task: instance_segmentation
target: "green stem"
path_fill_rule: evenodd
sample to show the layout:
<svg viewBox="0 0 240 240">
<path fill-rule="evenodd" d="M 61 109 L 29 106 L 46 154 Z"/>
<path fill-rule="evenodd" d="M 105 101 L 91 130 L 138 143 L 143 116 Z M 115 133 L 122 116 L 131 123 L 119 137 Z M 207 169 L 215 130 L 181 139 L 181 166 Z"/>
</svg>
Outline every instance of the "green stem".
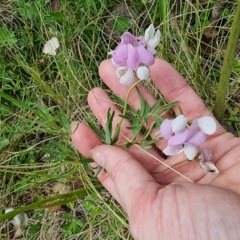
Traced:
<svg viewBox="0 0 240 240">
<path fill-rule="evenodd" d="M 127 109 L 128 105 L 128 101 L 131 93 L 132 91 L 135 87 L 136 86 L 143 80 L 139 80 L 133 84 L 128 91 L 126 97 L 123 110 L 123 116 L 125 116 Z M 120 127 L 124 119 L 122 118 L 120 122 L 119 123 L 120 126 L 118 127 Z"/>
<path fill-rule="evenodd" d="M 146 134 L 141 140 L 142 141 L 146 140 L 150 135 L 155 125 L 155 122 L 153 122 L 149 128 Z"/>
<path fill-rule="evenodd" d="M 128 101 L 130 96 L 130 94 L 135 87 L 136 86 L 143 80 L 139 80 L 133 84 L 128 91 L 126 97 L 123 111 L 123 115 L 125 115 L 127 110 Z"/>
<path fill-rule="evenodd" d="M 31 210 L 39 209 L 43 209 L 57 206 L 64 205 L 70 202 L 76 201 L 79 199 L 83 198 L 89 194 L 88 189 L 84 188 L 82 188 L 75 191 L 73 191 L 69 193 L 56 196 L 47 198 L 48 199 L 43 200 L 24 206 L 18 208 L 11 212 L 4 214 L 0 214 L 0 222 L 9 218 L 11 218 L 18 214 Z M 102 186 L 99 184 L 94 187 L 98 190 L 102 189 Z"/>
<path fill-rule="evenodd" d="M 128 103 L 130 95 L 132 91 L 142 80 L 139 80 L 133 84 L 129 89 L 126 95 L 126 96 L 123 108 L 123 114 L 121 115 L 125 116 L 128 108 Z M 115 127 L 115 134 L 113 135 L 115 135 L 114 139 L 117 136 L 118 139 L 118 134 L 116 134 L 117 131 L 119 131 L 123 122 L 124 118 L 121 118 L 120 122 L 118 123 L 116 129 Z M 116 141 L 118 140 L 114 141 L 114 144 Z"/>
<path fill-rule="evenodd" d="M 214 115 L 218 121 L 221 121 L 222 119 L 225 107 L 225 102 L 228 89 L 229 85 L 230 77 L 232 70 L 235 54 L 240 33 L 240 29 L 239 25 L 240 19 L 240 0 L 238 2 L 238 6 L 235 14 L 230 32 L 230 34 L 226 51 L 221 72 L 221 74 L 218 86 L 215 103 L 214 109 L 213 111 Z"/>
<path fill-rule="evenodd" d="M 169 1 L 165 0 L 159 0 L 159 6 L 160 18 L 162 27 L 163 45 L 163 49 L 164 59 L 167 60 L 168 56 L 167 52 L 168 46 L 167 48 L 168 42 L 168 37 L 167 39 L 168 33 L 168 23 L 169 5 Z"/>
</svg>

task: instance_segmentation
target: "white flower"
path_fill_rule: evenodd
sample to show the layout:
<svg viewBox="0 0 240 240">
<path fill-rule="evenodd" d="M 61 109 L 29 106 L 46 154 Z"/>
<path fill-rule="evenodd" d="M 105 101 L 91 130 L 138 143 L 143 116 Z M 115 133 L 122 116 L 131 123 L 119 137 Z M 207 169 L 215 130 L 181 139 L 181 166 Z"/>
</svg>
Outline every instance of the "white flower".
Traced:
<svg viewBox="0 0 240 240">
<path fill-rule="evenodd" d="M 121 66 L 123 67 L 119 67 L 116 69 L 116 73 L 118 77 L 119 79 L 120 77 L 120 83 L 124 85 L 128 85 L 132 83 L 134 79 L 134 75 L 133 70 L 130 69 L 125 66 Z"/>
<path fill-rule="evenodd" d="M 156 31 L 156 34 L 155 32 L 153 24 L 149 24 L 151 25 L 146 29 L 145 34 L 145 39 L 147 43 L 147 49 L 153 53 L 154 54 L 156 53 L 155 49 L 158 44 L 159 44 L 160 40 L 161 34 L 159 30 Z"/>
<path fill-rule="evenodd" d="M 12 221 L 11 222 L 14 226 L 16 229 L 15 233 L 14 234 L 14 238 L 16 238 L 22 235 L 24 229 L 27 228 L 28 224 L 28 217 L 26 213 L 20 213 L 13 217 Z M 5 214 L 14 210 L 14 208 L 9 208 L 5 210 Z"/>
<path fill-rule="evenodd" d="M 209 116 L 205 116 L 205 117 L 198 118 L 198 126 L 204 133 L 208 135 L 212 135 L 216 131 L 217 127 L 216 122 L 213 118 Z"/>
<path fill-rule="evenodd" d="M 149 68 L 145 66 L 142 66 L 138 67 L 137 71 L 136 71 L 138 79 L 140 80 L 144 80 L 148 79 L 150 74 L 149 72 Z"/>
<path fill-rule="evenodd" d="M 58 49 L 60 45 L 58 39 L 55 37 L 51 38 L 49 41 L 48 40 L 44 46 L 42 52 L 43 50 L 43 53 L 54 56 L 56 55 L 56 49 Z"/>
</svg>

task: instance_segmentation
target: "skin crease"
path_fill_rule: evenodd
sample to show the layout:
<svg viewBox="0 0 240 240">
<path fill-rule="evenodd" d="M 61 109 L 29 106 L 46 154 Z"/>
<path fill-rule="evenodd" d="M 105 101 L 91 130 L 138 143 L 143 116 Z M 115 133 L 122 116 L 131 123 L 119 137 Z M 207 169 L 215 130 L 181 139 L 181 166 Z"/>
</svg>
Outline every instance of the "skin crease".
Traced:
<svg viewBox="0 0 240 240">
<path fill-rule="evenodd" d="M 240 139 L 225 131 L 219 123 L 215 134 L 209 137 L 203 146 L 211 149 L 213 153 L 213 161 L 220 172 L 219 174 L 211 173 L 205 174 L 195 161 L 182 164 L 174 168 L 193 182 L 193 184 L 171 170 L 156 174 L 149 174 L 155 171 L 160 171 L 166 168 L 163 164 L 151 157 L 136 146 L 133 146 L 127 151 L 119 147 L 105 145 L 88 126 L 82 123 L 73 123 L 72 128 L 72 142 L 79 152 L 85 156 L 92 156 L 96 163 L 103 166 L 108 172 L 103 171 L 97 176 L 103 185 L 123 207 L 128 215 L 132 236 L 136 239 L 142 240 L 169 239 L 214 239 L 228 239 L 235 240 L 240 239 L 240 173 Z M 178 100 L 185 116 L 189 119 L 205 116 L 212 116 L 201 100 L 177 71 L 173 69 L 171 65 L 160 59 L 156 59 L 155 64 L 150 68 L 151 78 L 164 97 L 170 102 Z M 88 95 L 88 102 L 91 109 L 100 123 L 104 126 L 108 108 L 116 110 L 114 126 L 120 121 L 118 116 L 120 112 L 103 90 L 95 87 Z M 100 77 L 115 94 L 124 99 L 129 88 L 120 84 L 115 72 L 115 68 L 109 59 L 101 63 L 99 70 Z M 141 95 L 152 105 L 156 100 L 144 86 L 140 86 Z M 131 124 L 125 120 L 121 132 L 121 138 L 118 143 L 125 141 L 125 136 L 130 138 L 131 134 L 125 127 Z M 138 109 L 140 104 L 136 93 L 132 93 L 129 103 L 133 108 Z M 181 154 L 163 161 L 169 165 L 185 159 Z M 163 160 L 157 151 L 152 148 L 149 152 L 158 159 Z M 155 145 L 161 150 L 166 146 L 166 141 L 161 141 Z"/>
</svg>

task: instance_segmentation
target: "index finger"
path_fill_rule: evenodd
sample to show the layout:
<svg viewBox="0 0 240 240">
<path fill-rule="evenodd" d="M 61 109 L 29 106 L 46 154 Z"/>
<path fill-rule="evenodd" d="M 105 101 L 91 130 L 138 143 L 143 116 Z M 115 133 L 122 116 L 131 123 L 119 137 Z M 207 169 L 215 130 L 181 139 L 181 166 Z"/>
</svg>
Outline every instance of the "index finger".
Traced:
<svg viewBox="0 0 240 240">
<path fill-rule="evenodd" d="M 182 109 L 184 114 L 188 119 L 192 119 L 204 116 L 213 116 L 211 112 L 207 108 L 201 99 L 187 83 L 183 77 L 167 62 L 161 59 L 155 59 L 154 65 L 150 67 L 150 72 L 152 80 L 155 84 L 162 94 L 169 102 L 178 101 Z M 116 69 L 113 65 L 110 60 L 106 60 L 101 63 L 99 69 L 99 73 L 101 77 L 108 87 L 117 95 L 123 99 L 125 99 L 127 92 L 130 87 L 128 86 L 121 85 L 116 75 Z M 142 95 L 145 100 L 147 100 L 150 106 L 154 104 L 156 100 L 152 94 L 142 85 L 140 85 L 140 90 Z M 137 94 L 129 99 L 129 104 L 136 108 L 140 108 L 140 103 L 137 98 Z M 217 130 L 215 136 L 224 132 L 226 132 L 221 125 L 217 122 Z"/>
</svg>

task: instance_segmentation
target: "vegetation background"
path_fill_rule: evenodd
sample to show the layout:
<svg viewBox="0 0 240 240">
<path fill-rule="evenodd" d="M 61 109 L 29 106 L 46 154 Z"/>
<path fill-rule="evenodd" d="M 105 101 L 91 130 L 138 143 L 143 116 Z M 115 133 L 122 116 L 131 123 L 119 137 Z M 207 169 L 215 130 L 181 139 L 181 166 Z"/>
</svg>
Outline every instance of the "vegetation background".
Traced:
<svg viewBox="0 0 240 240">
<path fill-rule="evenodd" d="M 157 56 L 170 62 L 186 79 L 212 111 L 215 99 L 217 87 L 233 17 L 237 6 L 237 1 L 203 0 L 182 0 L 176 1 L 168 0 L 133 0 L 129 1 L 91 0 L 0 0 L 0 199 L 0 221 L 6 208 L 12 207 L 17 208 L 24 206 L 29 218 L 28 227 L 20 238 L 29 240 L 42 239 L 131 239 L 125 214 L 116 202 L 101 186 L 93 175 L 92 169 L 85 164 L 82 157 L 73 147 L 70 140 L 70 123 L 74 121 L 90 122 L 99 127 L 87 104 L 87 95 L 90 89 L 97 86 L 103 87 L 111 94 L 98 76 L 98 67 L 101 61 L 109 57 L 107 53 L 116 46 L 122 33 L 129 30 L 137 35 L 144 34 L 144 30 L 152 23 L 161 30 L 162 36 L 161 42 L 157 49 Z M 235 135 L 240 137 L 240 45 L 238 45 L 225 106 L 225 113 L 222 123 L 226 129 Z M 42 49 L 47 40 L 54 36 L 59 39 L 60 45 L 56 57 L 43 54 Z M 8 220 L 0 222 L 0 239 L 12 239 L 15 230 Z M 146 84 L 156 96 L 162 97 L 150 82 Z"/>
</svg>

